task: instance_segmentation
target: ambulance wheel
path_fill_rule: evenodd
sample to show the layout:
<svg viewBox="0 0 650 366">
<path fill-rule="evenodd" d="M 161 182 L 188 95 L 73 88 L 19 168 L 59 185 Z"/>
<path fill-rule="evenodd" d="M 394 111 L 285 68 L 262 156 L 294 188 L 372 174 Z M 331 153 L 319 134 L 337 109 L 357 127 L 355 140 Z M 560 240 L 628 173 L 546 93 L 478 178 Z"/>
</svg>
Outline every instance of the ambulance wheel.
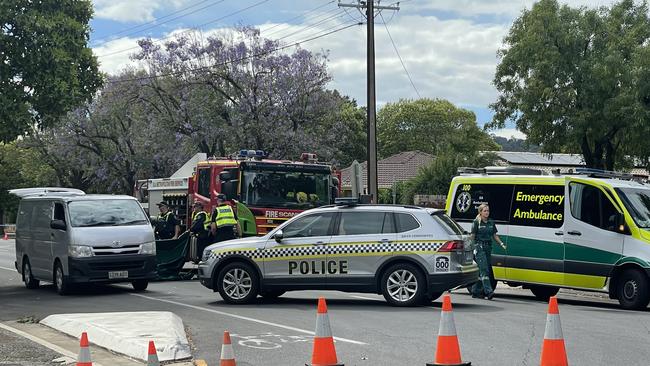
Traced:
<svg viewBox="0 0 650 366">
<path fill-rule="evenodd" d="M 647 276 L 638 270 L 626 270 L 619 278 L 617 289 L 618 300 L 622 308 L 627 309 L 645 309 L 648 305 L 650 298 L 648 282 Z"/>
<path fill-rule="evenodd" d="M 554 296 L 558 293 L 559 289 L 558 287 L 546 286 L 540 286 L 534 285 L 536 286 L 531 286 L 530 289 L 534 296 L 539 300 L 547 302 L 550 298 L 550 297 Z"/>
<path fill-rule="evenodd" d="M 236 262 L 226 265 L 221 269 L 217 278 L 217 289 L 224 301 L 231 304 L 244 304 L 252 302 L 257 296 L 259 292 L 259 280 L 256 270 L 246 263 L 242 262 Z"/>
<path fill-rule="evenodd" d="M 35 289 L 39 287 L 40 282 L 34 278 L 29 260 L 25 258 L 22 269 L 22 275 L 25 286 L 29 289 Z"/>
<path fill-rule="evenodd" d="M 268 299 L 270 300 L 275 299 L 283 295 L 286 291 L 278 290 L 274 290 L 276 291 L 270 291 L 262 292 L 261 295 L 263 298 Z"/>
<path fill-rule="evenodd" d="M 382 275 L 381 283 L 382 293 L 387 302 L 391 305 L 396 306 L 415 306 L 421 304 L 427 291 L 425 278 L 420 270 L 412 264 L 406 263 L 399 263 L 389 267 Z"/>
</svg>

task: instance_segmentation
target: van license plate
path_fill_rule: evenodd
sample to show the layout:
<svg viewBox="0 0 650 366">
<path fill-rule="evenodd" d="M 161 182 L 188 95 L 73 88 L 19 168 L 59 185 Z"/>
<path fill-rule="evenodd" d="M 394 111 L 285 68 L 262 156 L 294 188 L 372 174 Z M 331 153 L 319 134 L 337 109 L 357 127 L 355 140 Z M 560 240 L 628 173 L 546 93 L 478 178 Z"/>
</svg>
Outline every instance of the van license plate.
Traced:
<svg viewBox="0 0 650 366">
<path fill-rule="evenodd" d="M 128 278 L 128 271 L 109 271 L 108 274 L 108 278 L 111 279 L 123 279 Z"/>
</svg>

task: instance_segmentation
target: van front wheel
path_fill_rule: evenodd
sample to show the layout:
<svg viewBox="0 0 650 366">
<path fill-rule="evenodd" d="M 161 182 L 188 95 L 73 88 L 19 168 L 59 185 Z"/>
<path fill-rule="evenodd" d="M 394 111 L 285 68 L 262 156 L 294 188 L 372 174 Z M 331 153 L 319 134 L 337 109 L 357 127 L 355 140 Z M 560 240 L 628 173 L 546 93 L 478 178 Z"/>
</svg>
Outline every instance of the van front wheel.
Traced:
<svg viewBox="0 0 650 366">
<path fill-rule="evenodd" d="M 27 289 L 35 289 L 39 287 L 40 282 L 33 277 L 33 275 L 30 263 L 28 259 L 25 259 L 24 264 L 23 262 L 22 272 L 23 280 Z"/>
<path fill-rule="evenodd" d="M 70 291 L 70 285 L 64 275 L 62 266 L 60 262 L 56 262 L 54 270 L 54 283 L 56 291 L 60 295 L 67 295 Z"/>
<path fill-rule="evenodd" d="M 622 308 L 627 309 L 645 309 L 650 301 L 649 285 L 647 276 L 638 270 L 627 270 L 620 276 L 617 288 L 617 293 L 619 302 Z"/>
<path fill-rule="evenodd" d="M 148 286 L 149 281 L 147 280 L 135 280 L 131 282 L 134 291 L 138 292 L 142 292 L 146 290 Z"/>
</svg>

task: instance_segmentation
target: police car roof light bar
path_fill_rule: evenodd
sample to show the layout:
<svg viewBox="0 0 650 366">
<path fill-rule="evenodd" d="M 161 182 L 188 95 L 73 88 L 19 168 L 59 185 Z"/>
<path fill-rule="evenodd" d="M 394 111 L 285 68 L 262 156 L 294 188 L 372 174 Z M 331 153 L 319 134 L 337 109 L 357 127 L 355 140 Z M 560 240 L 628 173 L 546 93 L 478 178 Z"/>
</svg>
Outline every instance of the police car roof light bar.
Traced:
<svg viewBox="0 0 650 366">
<path fill-rule="evenodd" d="M 344 206 L 354 206 L 358 204 L 359 204 L 359 199 L 355 197 L 338 197 L 340 198 L 335 198 L 335 205 Z"/>
</svg>

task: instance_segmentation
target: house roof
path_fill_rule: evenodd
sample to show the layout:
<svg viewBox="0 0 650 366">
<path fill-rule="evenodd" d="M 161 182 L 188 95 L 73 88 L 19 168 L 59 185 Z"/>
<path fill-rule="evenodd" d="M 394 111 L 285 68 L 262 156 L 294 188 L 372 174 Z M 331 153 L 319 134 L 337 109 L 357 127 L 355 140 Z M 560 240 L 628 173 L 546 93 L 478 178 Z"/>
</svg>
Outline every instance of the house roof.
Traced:
<svg viewBox="0 0 650 366">
<path fill-rule="evenodd" d="M 519 152 L 499 151 L 495 151 L 495 154 L 499 156 L 503 160 L 511 164 L 518 165 L 540 165 L 563 166 L 586 166 L 582 155 L 576 154 L 569 154 L 555 153 L 549 154 L 529 152 Z"/>
<path fill-rule="evenodd" d="M 392 187 L 394 183 L 408 180 L 416 176 L 420 168 L 430 163 L 433 159 L 433 155 L 419 151 L 410 151 L 400 153 L 378 161 L 378 188 L 388 188 Z M 352 166 L 342 169 L 342 187 L 351 187 L 351 178 Z M 361 177 L 364 188 L 367 183 L 367 162 L 361 163 Z"/>
</svg>

